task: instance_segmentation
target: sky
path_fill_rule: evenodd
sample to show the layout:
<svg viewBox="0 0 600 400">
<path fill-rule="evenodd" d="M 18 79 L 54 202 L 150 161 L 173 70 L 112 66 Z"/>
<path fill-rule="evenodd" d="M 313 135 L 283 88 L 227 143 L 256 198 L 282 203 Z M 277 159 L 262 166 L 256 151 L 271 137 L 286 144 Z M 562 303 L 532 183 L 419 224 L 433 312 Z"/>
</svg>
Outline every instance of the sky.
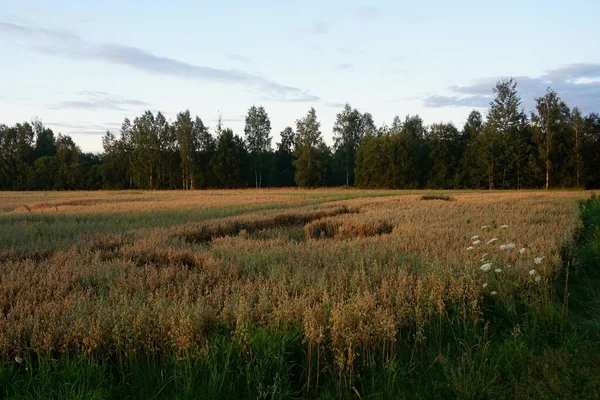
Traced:
<svg viewBox="0 0 600 400">
<path fill-rule="evenodd" d="M 426 123 L 452 122 L 460 128 L 473 108 L 485 114 L 495 82 L 504 77 L 516 77 L 525 112 L 533 111 L 535 98 L 543 95 L 549 85 L 572 107 L 577 105 L 585 112 L 600 111 L 600 0 L 560 1 L 539 0 L 515 1 L 284 1 L 120 1 L 0 0 L 0 122 L 9 125 L 38 118 L 55 131 L 71 135 L 84 151 L 102 152 L 101 138 L 107 129 L 117 133 L 125 116 L 132 119 L 147 110 L 160 111 L 173 121 L 178 113 L 187 109 L 214 129 L 220 112 L 224 125 L 242 136 L 245 115 L 250 105 L 264 106 L 271 120 L 275 144 L 281 131 L 315 107 L 325 141 L 331 145 L 334 119 L 346 102 L 363 112 L 371 112 L 377 124 L 391 123 L 394 117 L 419 114 Z"/>
</svg>

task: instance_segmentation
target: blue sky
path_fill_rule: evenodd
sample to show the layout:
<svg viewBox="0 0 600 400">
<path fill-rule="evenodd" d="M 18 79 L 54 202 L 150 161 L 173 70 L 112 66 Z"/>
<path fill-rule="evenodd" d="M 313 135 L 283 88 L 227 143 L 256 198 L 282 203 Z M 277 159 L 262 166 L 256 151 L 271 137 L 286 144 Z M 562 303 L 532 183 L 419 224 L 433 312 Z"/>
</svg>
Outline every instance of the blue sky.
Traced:
<svg viewBox="0 0 600 400">
<path fill-rule="evenodd" d="M 85 151 L 101 151 L 101 136 L 106 129 L 117 131 L 124 117 L 134 118 L 145 110 L 162 111 L 170 120 L 187 108 L 213 128 L 220 111 L 225 124 L 241 135 L 244 115 L 251 105 L 264 105 L 271 118 L 275 143 L 279 132 L 315 106 L 326 142 L 330 143 L 335 115 L 346 102 L 373 115 L 377 124 L 390 123 L 395 115 L 418 114 L 429 124 L 447 120 L 461 126 L 472 108 L 486 109 L 494 82 L 501 77 L 516 76 L 526 112 L 531 110 L 534 98 L 551 86 L 572 106 L 577 105 L 587 112 L 600 110 L 600 1 L 418 1 L 304 1 L 300 2 L 262 1 L 58 1 L 0 0 L 0 122 L 9 124 L 38 117 L 57 132 L 69 133 Z"/>
</svg>

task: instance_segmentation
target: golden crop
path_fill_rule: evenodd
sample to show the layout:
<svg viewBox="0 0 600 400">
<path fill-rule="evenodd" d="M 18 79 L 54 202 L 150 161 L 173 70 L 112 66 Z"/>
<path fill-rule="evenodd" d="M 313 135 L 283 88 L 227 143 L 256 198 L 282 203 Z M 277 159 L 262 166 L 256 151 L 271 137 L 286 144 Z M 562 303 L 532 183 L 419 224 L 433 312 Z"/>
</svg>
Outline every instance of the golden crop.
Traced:
<svg viewBox="0 0 600 400">
<path fill-rule="evenodd" d="M 160 209 L 188 209 L 232 206 L 241 204 L 280 205 L 275 208 L 169 226 L 128 229 L 108 234 L 92 234 L 37 258 L 8 248 L 0 249 L 0 349 L 4 354 L 21 355 L 33 350 L 43 354 L 78 352 L 89 354 L 100 351 L 129 355 L 167 351 L 202 356 L 216 331 L 227 332 L 242 343 L 250 330 L 263 325 L 282 330 L 293 326 L 303 331 L 308 357 L 316 357 L 322 346 L 328 346 L 340 371 L 351 371 L 359 349 L 367 359 L 375 349 L 393 358 L 397 342 L 408 331 L 414 340 L 424 340 L 422 326 L 453 311 L 470 320 L 478 320 L 484 302 L 501 301 L 509 303 L 515 294 L 540 295 L 548 281 L 561 267 L 561 249 L 570 241 L 577 222 L 577 200 L 588 196 L 582 192 L 543 192 L 453 193 L 454 201 L 422 200 L 420 194 L 348 191 L 252 190 L 191 192 L 0 194 L 0 207 L 18 223 L 31 223 L 25 217 L 37 213 L 56 213 L 65 217 L 113 213 L 140 213 Z M 512 243 L 515 248 L 499 248 Z"/>
</svg>

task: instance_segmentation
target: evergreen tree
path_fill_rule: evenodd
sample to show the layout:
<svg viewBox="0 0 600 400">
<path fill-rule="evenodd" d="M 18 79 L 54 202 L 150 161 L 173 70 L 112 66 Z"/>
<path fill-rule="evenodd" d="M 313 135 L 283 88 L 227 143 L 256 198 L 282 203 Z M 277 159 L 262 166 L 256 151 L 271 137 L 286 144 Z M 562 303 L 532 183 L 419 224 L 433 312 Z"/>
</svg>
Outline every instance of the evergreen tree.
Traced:
<svg viewBox="0 0 600 400">
<path fill-rule="evenodd" d="M 294 164 L 295 133 L 291 127 L 286 127 L 280 134 L 281 138 L 281 142 L 277 143 L 277 149 L 275 153 L 275 166 L 278 174 L 276 182 L 277 186 L 284 186 L 282 187 L 294 186 L 294 173 L 295 175 Z"/>
<path fill-rule="evenodd" d="M 223 130 L 217 140 L 217 146 L 215 155 L 212 161 L 212 168 L 217 179 L 221 187 L 226 188 L 237 188 L 245 186 L 245 177 L 244 170 L 246 158 L 246 152 L 243 141 L 239 136 L 235 135 L 231 129 L 228 128 Z"/>
</svg>

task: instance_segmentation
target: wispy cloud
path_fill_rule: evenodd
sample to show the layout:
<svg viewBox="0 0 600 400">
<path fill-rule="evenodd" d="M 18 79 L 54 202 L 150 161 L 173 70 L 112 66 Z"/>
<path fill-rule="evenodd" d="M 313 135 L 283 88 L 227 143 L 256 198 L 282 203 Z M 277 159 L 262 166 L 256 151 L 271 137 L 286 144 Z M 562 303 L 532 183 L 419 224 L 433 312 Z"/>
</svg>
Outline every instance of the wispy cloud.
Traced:
<svg viewBox="0 0 600 400">
<path fill-rule="evenodd" d="M 484 108 L 489 105 L 491 99 L 488 95 L 462 97 L 456 96 L 451 96 L 429 95 L 424 100 L 424 107 L 436 108 L 452 106 L 455 107 L 465 107 Z M 491 91 L 491 87 L 487 89 Z"/>
<path fill-rule="evenodd" d="M 85 98 L 78 100 L 63 101 L 63 102 L 50 106 L 54 109 L 61 109 L 66 108 L 73 109 L 96 110 L 106 110 L 129 111 L 131 107 L 139 108 L 142 107 L 147 107 L 150 105 L 142 100 L 124 98 L 111 95 L 105 92 L 97 91 L 88 91 L 78 93 L 78 95 Z"/>
<path fill-rule="evenodd" d="M 68 123 L 60 122 L 45 122 L 45 125 L 49 127 L 55 131 L 71 135 L 100 136 L 105 134 L 107 130 L 111 130 L 113 132 L 119 131 L 120 127 L 120 123 L 109 122 L 105 123 L 83 122 L 79 121 L 79 122 Z"/>
<path fill-rule="evenodd" d="M 354 65 L 350 63 L 340 63 L 335 66 L 335 69 L 341 71 L 350 71 L 354 69 Z"/>
<path fill-rule="evenodd" d="M 365 19 L 375 19 L 379 16 L 381 11 L 379 7 L 373 6 L 359 6 L 355 8 L 355 14 L 358 18 Z"/>
<path fill-rule="evenodd" d="M 68 130 L 81 130 L 79 131 L 96 130 L 119 129 L 121 125 L 120 123 L 112 122 L 101 123 L 85 122 L 78 121 L 73 123 L 57 122 L 44 122 L 45 125 L 54 127 L 65 128 Z"/>
<path fill-rule="evenodd" d="M 67 134 L 72 135 L 77 135 L 96 136 L 101 136 L 105 134 L 106 134 L 106 129 L 104 130 L 73 130 L 66 132 Z"/>
<path fill-rule="evenodd" d="M 167 57 L 156 55 L 140 48 L 109 43 L 99 44 L 86 41 L 78 35 L 63 31 L 0 21 L 0 35 L 10 35 L 26 42 L 32 50 L 61 57 L 90 60 L 98 60 L 139 70 L 150 73 L 189 79 L 205 80 L 227 84 L 235 84 L 253 87 L 268 95 L 268 100 L 284 102 L 310 102 L 320 99 L 308 91 L 295 87 L 283 85 L 260 76 L 239 70 L 233 69 L 223 69 L 193 64 Z"/>
<path fill-rule="evenodd" d="M 344 108 L 346 103 L 340 102 L 326 102 L 324 103 L 326 107 L 335 108 Z"/>
<path fill-rule="evenodd" d="M 586 111 L 597 111 L 600 104 L 598 100 L 600 96 L 600 64 L 587 64 L 582 63 L 567 65 L 563 67 L 549 70 L 539 77 L 522 76 L 514 77 L 517 81 L 517 88 L 522 99 L 524 107 L 528 112 L 534 108 L 534 99 L 543 95 L 549 86 L 558 93 L 561 98 L 571 106 L 577 106 Z M 467 107 L 484 108 L 488 106 L 493 97 L 492 88 L 501 77 L 491 77 L 463 86 L 454 85 L 447 88 L 451 95 L 442 95 L 432 94 L 425 97 L 422 101 L 426 107 Z"/>
<path fill-rule="evenodd" d="M 330 26 L 328 22 L 324 20 L 317 20 L 312 23 L 311 28 L 311 32 L 316 35 L 322 35 L 327 34 L 330 30 Z"/>
<path fill-rule="evenodd" d="M 234 53 L 227 53 L 226 56 L 230 59 L 237 62 L 246 63 L 250 63 L 251 61 L 249 58 L 240 54 Z"/>
</svg>

